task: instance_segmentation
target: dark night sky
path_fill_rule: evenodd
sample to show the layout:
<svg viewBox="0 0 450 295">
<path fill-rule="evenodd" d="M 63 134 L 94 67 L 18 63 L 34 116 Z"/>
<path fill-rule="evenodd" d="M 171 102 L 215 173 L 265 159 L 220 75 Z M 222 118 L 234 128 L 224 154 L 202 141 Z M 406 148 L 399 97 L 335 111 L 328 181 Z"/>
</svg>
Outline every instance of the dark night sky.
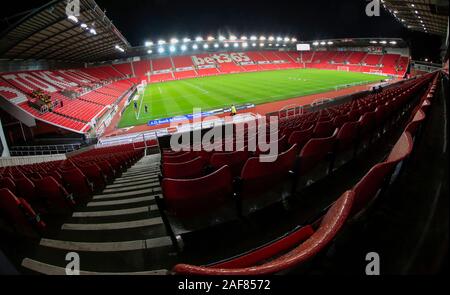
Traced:
<svg viewBox="0 0 450 295">
<path fill-rule="evenodd" d="M 302 40 L 309 40 L 326 38 L 357 37 L 398 37 L 403 38 L 411 44 L 413 58 L 421 59 L 427 57 L 436 60 L 439 55 L 440 37 L 408 31 L 386 12 L 382 10 L 382 16 L 369 18 L 365 13 L 366 0 L 299 0 L 295 1 L 277 0 L 266 1 L 244 0 L 209 1 L 197 0 L 186 1 L 172 0 L 97 0 L 98 4 L 105 10 L 108 16 L 129 41 L 133 45 L 143 45 L 146 40 L 168 39 L 172 37 L 182 38 L 186 36 L 191 37 L 233 33 L 237 35 L 267 34 L 295 36 Z M 35 7 L 47 1 L 35 0 L 29 1 L 17 0 L 19 5 L 6 7 L 1 13 L 3 17 L 22 11 L 28 7 Z"/>
</svg>

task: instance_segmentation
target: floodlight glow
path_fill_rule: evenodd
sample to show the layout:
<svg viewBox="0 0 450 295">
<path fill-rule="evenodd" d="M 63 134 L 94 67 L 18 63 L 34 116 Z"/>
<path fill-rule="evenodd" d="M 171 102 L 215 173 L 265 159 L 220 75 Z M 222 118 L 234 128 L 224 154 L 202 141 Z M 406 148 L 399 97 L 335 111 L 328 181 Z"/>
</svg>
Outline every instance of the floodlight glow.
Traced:
<svg viewBox="0 0 450 295">
<path fill-rule="evenodd" d="M 90 31 L 91 34 L 96 35 L 97 35 L 97 33 L 95 29 L 91 28 Z"/>
<path fill-rule="evenodd" d="M 398 43 L 395 41 L 390 41 L 389 43 L 393 45 L 396 45 Z"/>
<path fill-rule="evenodd" d="M 290 38 L 289 37 L 285 37 L 284 40 L 285 42 L 289 42 L 290 40 Z"/>
<path fill-rule="evenodd" d="M 335 44 L 331 41 L 327 42 L 328 45 L 332 45 Z"/>
<path fill-rule="evenodd" d="M 222 36 L 219 36 L 218 40 L 219 38 L 219 41 L 222 41 L 226 40 L 226 37 Z"/>
<path fill-rule="evenodd" d="M 186 51 L 187 50 L 187 46 L 186 45 L 182 45 L 181 48 L 182 51 Z"/>
<path fill-rule="evenodd" d="M 297 39 L 296 38 L 292 38 L 291 41 L 293 42 L 297 42 Z"/>
<path fill-rule="evenodd" d="M 242 35 L 241 40 L 245 40 L 244 41 L 249 39 L 245 36 L 243 36 Z"/>
<path fill-rule="evenodd" d="M 251 35 L 250 40 L 255 41 L 257 40 L 257 37 L 256 36 L 252 36 Z"/>
<path fill-rule="evenodd" d="M 152 54 L 154 52 L 152 50 L 148 50 L 147 52 L 148 54 Z"/>
<path fill-rule="evenodd" d="M 199 49 L 198 48 L 198 45 L 195 44 L 191 47 L 195 50 Z"/>
<path fill-rule="evenodd" d="M 417 14 L 420 13 L 416 10 L 414 11 L 416 15 Z"/>
<path fill-rule="evenodd" d="M 198 38 L 197 36 L 195 40 L 198 42 L 204 41 L 203 40 L 203 38 L 199 36 Z"/>
<path fill-rule="evenodd" d="M 316 41 L 314 42 L 313 43 L 314 46 L 318 46 L 319 44 L 320 43 Z"/>
<path fill-rule="evenodd" d="M 277 41 L 282 41 L 284 39 L 281 37 L 277 37 Z"/>
<path fill-rule="evenodd" d="M 224 45 L 225 48 L 228 48 L 229 46 L 228 42 L 227 44 L 226 42 Z"/>
<path fill-rule="evenodd" d="M 245 42 L 242 44 L 243 48 L 247 48 L 248 47 L 248 43 Z"/>
<path fill-rule="evenodd" d="M 214 48 L 219 48 L 219 44 L 217 43 L 215 43 L 214 46 Z"/>
<path fill-rule="evenodd" d="M 173 37 L 170 41 L 171 44 L 176 44 L 180 41 L 178 39 L 174 38 Z"/>
<path fill-rule="evenodd" d="M 230 40 L 234 41 L 237 40 L 237 37 L 233 35 L 231 35 L 230 38 Z"/>
<path fill-rule="evenodd" d="M 264 43 L 260 43 L 259 45 L 260 47 L 264 47 Z"/>
<path fill-rule="evenodd" d="M 252 47 L 256 47 L 258 45 L 256 43 L 252 43 Z"/>
<path fill-rule="evenodd" d="M 239 43 L 234 43 L 234 47 L 237 48 L 239 47 Z"/>
<path fill-rule="evenodd" d="M 277 43 L 276 46 L 277 47 L 279 47 L 281 45 Z"/>
<path fill-rule="evenodd" d="M 123 52 L 125 52 L 125 50 L 121 47 L 119 45 L 115 45 L 115 47 L 118 51 Z"/>
<path fill-rule="evenodd" d="M 383 44 L 387 44 L 387 41 L 381 41 L 378 43 Z"/>
<path fill-rule="evenodd" d="M 378 42 L 374 40 L 375 41 L 370 41 L 371 44 L 377 44 Z"/>
<path fill-rule="evenodd" d="M 190 42 L 192 40 L 189 38 L 183 38 L 183 42 L 186 43 Z"/>
<path fill-rule="evenodd" d="M 271 36 L 267 39 L 270 41 L 274 41 L 276 39 L 272 36 Z"/>
<path fill-rule="evenodd" d="M 70 20 L 74 22 L 74 23 L 78 23 L 78 18 L 77 17 L 73 15 L 69 15 L 68 18 Z"/>
<path fill-rule="evenodd" d="M 163 47 L 159 47 L 161 48 L 158 48 L 158 53 L 162 54 L 163 52 L 164 54 L 165 50 Z"/>
<path fill-rule="evenodd" d="M 84 29 L 88 27 L 87 24 L 83 23 L 79 26 Z"/>
<path fill-rule="evenodd" d="M 146 41 L 145 44 L 146 47 L 150 47 L 153 46 L 153 42 L 149 41 Z"/>
<path fill-rule="evenodd" d="M 213 41 L 216 39 L 214 37 L 210 36 L 206 39 L 209 41 Z"/>
<path fill-rule="evenodd" d="M 272 47 L 274 45 L 271 43 L 270 42 L 269 47 Z"/>
<path fill-rule="evenodd" d="M 320 45 L 326 45 L 326 43 L 327 42 L 324 41 L 320 42 Z"/>
<path fill-rule="evenodd" d="M 204 49 L 208 49 L 209 47 L 209 45 L 208 44 L 204 44 L 203 47 Z"/>
<path fill-rule="evenodd" d="M 261 41 L 265 41 L 266 39 L 266 37 L 264 36 L 262 36 L 258 39 Z"/>
<path fill-rule="evenodd" d="M 159 40 L 158 43 L 158 45 L 164 45 L 166 42 L 163 40 Z"/>
<path fill-rule="evenodd" d="M 176 51 L 176 48 L 174 46 L 170 46 L 169 49 L 171 53 L 172 51 L 172 53 Z"/>
</svg>

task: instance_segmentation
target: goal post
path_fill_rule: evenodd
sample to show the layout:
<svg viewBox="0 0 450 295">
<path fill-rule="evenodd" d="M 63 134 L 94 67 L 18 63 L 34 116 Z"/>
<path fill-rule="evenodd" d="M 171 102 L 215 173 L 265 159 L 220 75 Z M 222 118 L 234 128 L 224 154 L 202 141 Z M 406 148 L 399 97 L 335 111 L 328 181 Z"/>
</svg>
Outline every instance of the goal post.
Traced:
<svg viewBox="0 0 450 295">
<path fill-rule="evenodd" d="M 344 71 L 349 72 L 350 70 L 351 69 L 347 66 L 338 66 L 337 69 L 339 71 Z"/>
</svg>

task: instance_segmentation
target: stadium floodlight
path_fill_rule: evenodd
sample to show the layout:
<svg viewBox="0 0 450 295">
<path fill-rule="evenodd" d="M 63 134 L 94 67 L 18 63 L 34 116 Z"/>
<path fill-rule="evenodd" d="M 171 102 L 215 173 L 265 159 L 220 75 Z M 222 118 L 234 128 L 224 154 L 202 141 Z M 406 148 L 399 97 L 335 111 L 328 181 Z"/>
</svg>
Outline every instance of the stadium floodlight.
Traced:
<svg viewBox="0 0 450 295">
<path fill-rule="evenodd" d="M 313 41 L 313 46 L 318 46 L 319 44 L 318 40 L 317 42 L 316 40 L 314 43 Z"/>
<path fill-rule="evenodd" d="M 230 38 L 231 41 L 233 41 L 237 40 L 237 37 L 235 35 L 231 35 Z"/>
<path fill-rule="evenodd" d="M 292 38 L 291 41 L 293 42 L 297 42 L 297 39 L 296 38 Z"/>
<path fill-rule="evenodd" d="M 264 43 L 260 43 L 259 45 L 260 47 L 264 47 Z"/>
<path fill-rule="evenodd" d="M 270 41 L 274 41 L 276 39 L 272 36 L 271 36 L 267 39 Z"/>
<path fill-rule="evenodd" d="M 95 29 L 93 28 L 91 28 L 90 31 L 91 34 L 96 35 L 97 35 L 97 33 Z"/>
<path fill-rule="evenodd" d="M 221 42 L 226 40 L 226 37 L 222 36 L 219 36 L 218 40 L 219 38 L 219 42 L 220 40 Z"/>
<path fill-rule="evenodd" d="M 225 48 L 228 48 L 229 46 L 228 42 L 227 44 L 226 42 L 224 45 Z"/>
<path fill-rule="evenodd" d="M 180 41 L 178 39 L 174 38 L 173 37 L 170 41 L 171 44 L 176 44 Z"/>
<path fill-rule="evenodd" d="M 209 47 L 209 45 L 208 44 L 204 44 L 203 47 L 204 49 L 208 49 Z"/>
<path fill-rule="evenodd" d="M 284 40 L 284 42 L 289 42 L 290 40 L 290 38 L 289 37 L 285 37 Z"/>
<path fill-rule="evenodd" d="M 176 51 L 176 50 L 175 46 L 170 46 L 169 49 L 170 52 L 172 53 Z"/>
<path fill-rule="evenodd" d="M 415 14 L 419 14 L 419 13 L 416 9 L 415 12 L 414 10 Z"/>
<path fill-rule="evenodd" d="M 148 54 L 152 54 L 154 52 L 152 50 L 148 50 L 147 52 Z"/>
<path fill-rule="evenodd" d="M 256 43 L 252 43 L 252 47 L 256 47 L 258 45 Z"/>
<path fill-rule="evenodd" d="M 331 41 L 328 41 L 327 44 L 329 45 L 333 45 L 335 43 Z"/>
<path fill-rule="evenodd" d="M 280 43 L 279 45 L 277 42 L 276 47 L 280 47 Z"/>
<path fill-rule="evenodd" d="M 86 29 L 88 27 L 87 24 L 83 23 L 80 25 L 81 28 Z"/>
<path fill-rule="evenodd" d="M 208 36 L 207 39 L 209 41 L 213 41 L 216 39 L 212 36 Z"/>
<path fill-rule="evenodd" d="M 118 51 L 123 52 L 125 52 L 125 50 L 121 47 L 119 45 L 115 45 L 115 47 Z"/>
<path fill-rule="evenodd" d="M 398 43 L 395 41 L 390 41 L 389 43 L 392 45 L 396 45 Z"/>
<path fill-rule="evenodd" d="M 253 36 L 250 37 L 251 42 L 252 41 L 256 41 L 257 39 L 257 37 L 253 35 Z"/>
<path fill-rule="evenodd" d="M 237 48 L 239 47 L 239 43 L 234 43 L 234 47 Z"/>
<path fill-rule="evenodd" d="M 320 42 L 320 45 L 326 45 L 326 43 L 327 42 L 324 41 Z"/>
<path fill-rule="evenodd" d="M 378 43 L 383 44 L 387 44 L 387 41 L 381 41 Z"/>
<path fill-rule="evenodd" d="M 283 41 L 283 38 L 281 37 L 277 37 L 277 41 Z"/>
<path fill-rule="evenodd" d="M 154 45 L 153 42 L 149 41 L 146 41 L 145 44 L 146 47 L 150 47 Z"/>
<path fill-rule="evenodd" d="M 265 41 L 266 39 L 266 37 L 264 36 L 260 36 L 259 40 L 261 41 Z"/>
<path fill-rule="evenodd" d="M 164 40 L 159 40 L 158 43 L 158 45 L 162 45 L 166 44 L 166 41 Z"/>
<path fill-rule="evenodd" d="M 246 41 L 244 40 L 248 40 L 247 36 L 243 36 L 242 35 L 241 40 Z"/>
<path fill-rule="evenodd" d="M 270 42 L 269 47 L 272 47 L 274 45 L 271 43 Z"/>
<path fill-rule="evenodd" d="M 243 48 L 247 48 L 248 47 L 248 43 L 246 42 L 245 41 L 242 45 Z"/>
<path fill-rule="evenodd" d="M 378 42 L 374 40 L 369 42 L 372 44 L 378 44 Z"/>
<path fill-rule="evenodd" d="M 199 49 L 198 48 L 198 45 L 196 44 L 195 44 L 191 47 L 195 50 Z"/>
<path fill-rule="evenodd" d="M 191 42 L 191 39 L 186 37 L 184 39 L 183 37 L 183 42 L 186 43 Z"/>
<path fill-rule="evenodd" d="M 200 36 L 198 36 L 198 38 L 197 36 L 195 40 L 198 42 L 204 41 L 202 40 L 204 39 Z"/>
<path fill-rule="evenodd" d="M 164 54 L 165 50 L 163 47 L 159 47 L 161 48 L 158 48 L 158 53 L 162 54 L 163 52 Z"/>
<path fill-rule="evenodd" d="M 186 45 L 183 45 L 182 44 L 181 49 L 183 52 L 187 50 L 187 46 Z"/>
<path fill-rule="evenodd" d="M 214 48 L 219 48 L 219 44 L 217 43 L 215 43 L 214 46 Z"/>
<path fill-rule="evenodd" d="M 78 23 L 78 18 L 77 17 L 73 15 L 69 15 L 68 18 L 70 20 L 75 23 Z"/>
</svg>

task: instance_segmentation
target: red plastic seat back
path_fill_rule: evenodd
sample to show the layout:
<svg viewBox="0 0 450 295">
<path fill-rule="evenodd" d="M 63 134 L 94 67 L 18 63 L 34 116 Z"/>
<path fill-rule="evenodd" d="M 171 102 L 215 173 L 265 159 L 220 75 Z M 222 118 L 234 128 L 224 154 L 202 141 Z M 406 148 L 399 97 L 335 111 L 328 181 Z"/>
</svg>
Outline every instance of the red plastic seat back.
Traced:
<svg viewBox="0 0 450 295">
<path fill-rule="evenodd" d="M 332 136 L 336 129 L 332 121 L 325 121 L 317 123 L 317 124 L 314 130 L 314 138 L 324 138 Z"/>
<path fill-rule="evenodd" d="M 163 177 L 167 178 L 176 179 L 188 179 L 197 178 L 203 176 L 205 169 L 206 162 L 202 157 L 198 157 L 190 161 L 183 163 L 163 163 L 162 167 Z"/>
<path fill-rule="evenodd" d="M 77 168 L 73 168 L 75 169 L 68 170 L 63 173 L 62 177 L 68 191 L 72 192 L 75 196 L 81 200 L 87 200 L 91 195 L 93 191 L 91 186 L 90 186 L 88 181 L 84 174 Z"/>
<path fill-rule="evenodd" d="M 225 166 L 211 174 L 201 178 L 186 180 L 180 180 L 165 178 L 162 182 L 162 187 L 165 201 L 167 206 L 167 210 L 174 215 L 181 217 L 194 217 L 199 214 L 204 214 L 220 207 L 228 200 L 232 200 L 232 175 L 229 166 Z"/>
<path fill-rule="evenodd" d="M 213 154 L 210 160 L 210 165 L 215 169 L 219 169 L 226 165 L 230 167 L 233 176 L 240 176 L 243 168 L 246 162 L 249 158 L 249 153 L 246 151 L 235 151 L 237 152 L 225 153 L 217 153 Z"/>
<path fill-rule="evenodd" d="M 35 201 L 36 196 L 36 192 L 34 183 L 26 177 L 16 180 L 17 189 L 16 190 L 16 195 L 19 197 L 31 202 Z"/>
<path fill-rule="evenodd" d="M 326 158 L 329 153 L 333 152 L 337 133 L 333 136 L 326 138 L 320 138 L 312 139 L 305 145 L 300 154 L 300 161 L 299 174 L 303 175 L 321 163 Z"/>
<path fill-rule="evenodd" d="M 0 189 L 5 188 L 5 189 L 9 189 L 12 193 L 16 193 L 16 185 L 14 181 L 11 178 L 7 177 L 2 177 L 4 178 L 0 178 Z"/>
<path fill-rule="evenodd" d="M 314 128 L 312 125 L 309 129 L 301 131 L 297 131 L 292 133 L 289 139 L 289 144 L 292 145 L 296 144 L 300 150 L 301 149 L 302 149 L 307 142 L 311 139 L 313 135 Z"/>
<path fill-rule="evenodd" d="M 348 122 L 343 125 L 339 131 L 337 135 L 337 146 L 338 150 L 344 150 L 352 148 L 357 140 L 359 127 L 359 122 Z"/>
<path fill-rule="evenodd" d="M 183 154 L 178 156 L 169 156 L 163 155 L 163 163 L 184 163 L 192 160 L 196 158 L 197 156 L 195 152 L 187 152 Z"/>
<path fill-rule="evenodd" d="M 65 188 L 61 185 L 52 177 L 46 177 L 41 180 L 35 182 L 36 187 L 36 191 L 38 195 L 46 199 L 47 205 L 51 208 L 63 209 L 64 210 L 73 208 L 75 202 Z"/>
</svg>

